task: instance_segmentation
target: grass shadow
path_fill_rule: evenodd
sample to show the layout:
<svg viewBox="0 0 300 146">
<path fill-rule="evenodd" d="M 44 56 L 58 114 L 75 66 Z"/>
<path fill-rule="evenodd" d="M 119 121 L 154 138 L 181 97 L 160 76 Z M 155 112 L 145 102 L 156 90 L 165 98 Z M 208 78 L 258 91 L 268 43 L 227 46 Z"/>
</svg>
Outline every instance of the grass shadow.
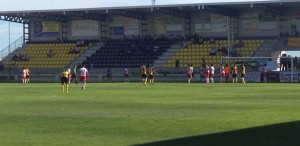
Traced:
<svg viewBox="0 0 300 146">
<path fill-rule="evenodd" d="M 135 145 L 136 146 L 300 146 L 300 121 L 293 122 L 283 123 L 271 125 L 244 129 L 238 130 L 219 133 L 204 135 L 195 136 L 182 138 L 167 140 Z"/>
</svg>

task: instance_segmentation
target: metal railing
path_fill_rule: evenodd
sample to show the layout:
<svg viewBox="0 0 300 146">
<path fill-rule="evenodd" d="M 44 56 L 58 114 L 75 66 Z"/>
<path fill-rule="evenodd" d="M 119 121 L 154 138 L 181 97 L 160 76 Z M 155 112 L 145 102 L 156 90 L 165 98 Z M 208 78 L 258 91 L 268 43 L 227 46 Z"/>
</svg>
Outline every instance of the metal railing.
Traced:
<svg viewBox="0 0 300 146">
<path fill-rule="evenodd" d="M 23 36 L 21 36 L 21 37 L 17 39 L 17 40 L 10 44 L 2 50 L 0 52 L 0 59 L 3 59 L 4 58 L 12 52 L 14 51 L 19 47 L 23 45 Z"/>
</svg>

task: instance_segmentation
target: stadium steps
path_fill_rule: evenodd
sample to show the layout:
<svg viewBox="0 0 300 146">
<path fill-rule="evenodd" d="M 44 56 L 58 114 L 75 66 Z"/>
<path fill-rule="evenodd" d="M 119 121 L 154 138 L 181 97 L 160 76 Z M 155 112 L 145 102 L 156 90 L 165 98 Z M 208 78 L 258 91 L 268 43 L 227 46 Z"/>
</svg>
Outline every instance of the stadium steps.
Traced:
<svg viewBox="0 0 300 146">
<path fill-rule="evenodd" d="M 88 50 L 84 51 L 86 52 L 84 53 L 79 56 L 69 64 L 67 66 L 66 64 L 66 68 L 68 66 L 72 66 L 80 64 L 84 63 L 82 62 L 85 61 L 87 57 L 91 56 L 93 54 L 102 47 L 103 43 L 94 43 L 92 47 L 91 46 Z"/>
<path fill-rule="evenodd" d="M 154 66 L 157 68 L 162 68 L 164 64 L 166 64 L 170 57 L 171 57 L 177 53 L 175 52 L 177 52 L 181 49 L 181 45 L 178 43 L 179 44 L 170 45 L 172 46 L 168 49 L 166 49 L 168 50 L 156 60 L 154 62 Z"/>
<path fill-rule="evenodd" d="M 276 46 L 277 40 L 264 40 L 264 43 L 255 51 L 254 56 L 257 57 L 269 57 L 274 50 L 275 46 Z"/>
</svg>

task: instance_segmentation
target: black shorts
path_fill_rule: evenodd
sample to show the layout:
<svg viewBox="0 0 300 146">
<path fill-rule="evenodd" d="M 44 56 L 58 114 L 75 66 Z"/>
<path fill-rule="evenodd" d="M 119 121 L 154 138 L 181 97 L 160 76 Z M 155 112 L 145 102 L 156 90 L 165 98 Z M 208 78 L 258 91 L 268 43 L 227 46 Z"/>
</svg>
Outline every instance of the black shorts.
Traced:
<svg viewBox="0 0 300 146">
<path fill-rule="evenodd" d="M 76 74 L 72 74 L 72 78 L 74 79 L 78 77 L 77 76 Z"/>
<path fill-rule="evenodd" d="M 61 84 L 68 83 L 69 83 L 69 81 L 67 77 L 61 77 Z"/>
<path fill-rule="evenodd" d="M 27 80 L 29 77 L 29 75 L 26 75 Z"/>
<path fill-rule="evenodd" d="M 146 74 L 142 74 L 142 76 L 141 74 L 142 78 L 147 78 Z"/>
<path fill-rule="evenodd" d="M 245 76 L 245 74 L 241 74 L 241 78 L 244 78 Z"/>
<path fill-rule="evenodd" d="M 149 79 L 153 79 L 154 78 L 153 75 L 149 75 Z"/>
<path fill-rule="evenodd" d="M 237 74 L 232 74 L 232 78 L 236 78 L 237 76 Z"/>
</svg>

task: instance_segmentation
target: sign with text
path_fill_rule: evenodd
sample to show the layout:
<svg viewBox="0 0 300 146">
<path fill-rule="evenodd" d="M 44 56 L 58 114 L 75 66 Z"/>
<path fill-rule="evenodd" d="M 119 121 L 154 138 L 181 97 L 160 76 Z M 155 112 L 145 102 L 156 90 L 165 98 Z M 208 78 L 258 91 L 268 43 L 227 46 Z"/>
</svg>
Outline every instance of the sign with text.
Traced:
<svg viewBox="0 0 300 146">
<path fill-rule="evenodd" d="M 56 37 L 60 35 L 60 23 L 58 22 L 50 21 L 46 21 L 44 22 L 35 22 L 34 25 L 34 37 Z"/>
<path fill-rule="evenodd" d="M 98 36 L 99 32 L 99 23 L 98 21 L 90 20 L 74 20 L 76 21 L 72 21 L 72 36 Z"/>
</svg>

